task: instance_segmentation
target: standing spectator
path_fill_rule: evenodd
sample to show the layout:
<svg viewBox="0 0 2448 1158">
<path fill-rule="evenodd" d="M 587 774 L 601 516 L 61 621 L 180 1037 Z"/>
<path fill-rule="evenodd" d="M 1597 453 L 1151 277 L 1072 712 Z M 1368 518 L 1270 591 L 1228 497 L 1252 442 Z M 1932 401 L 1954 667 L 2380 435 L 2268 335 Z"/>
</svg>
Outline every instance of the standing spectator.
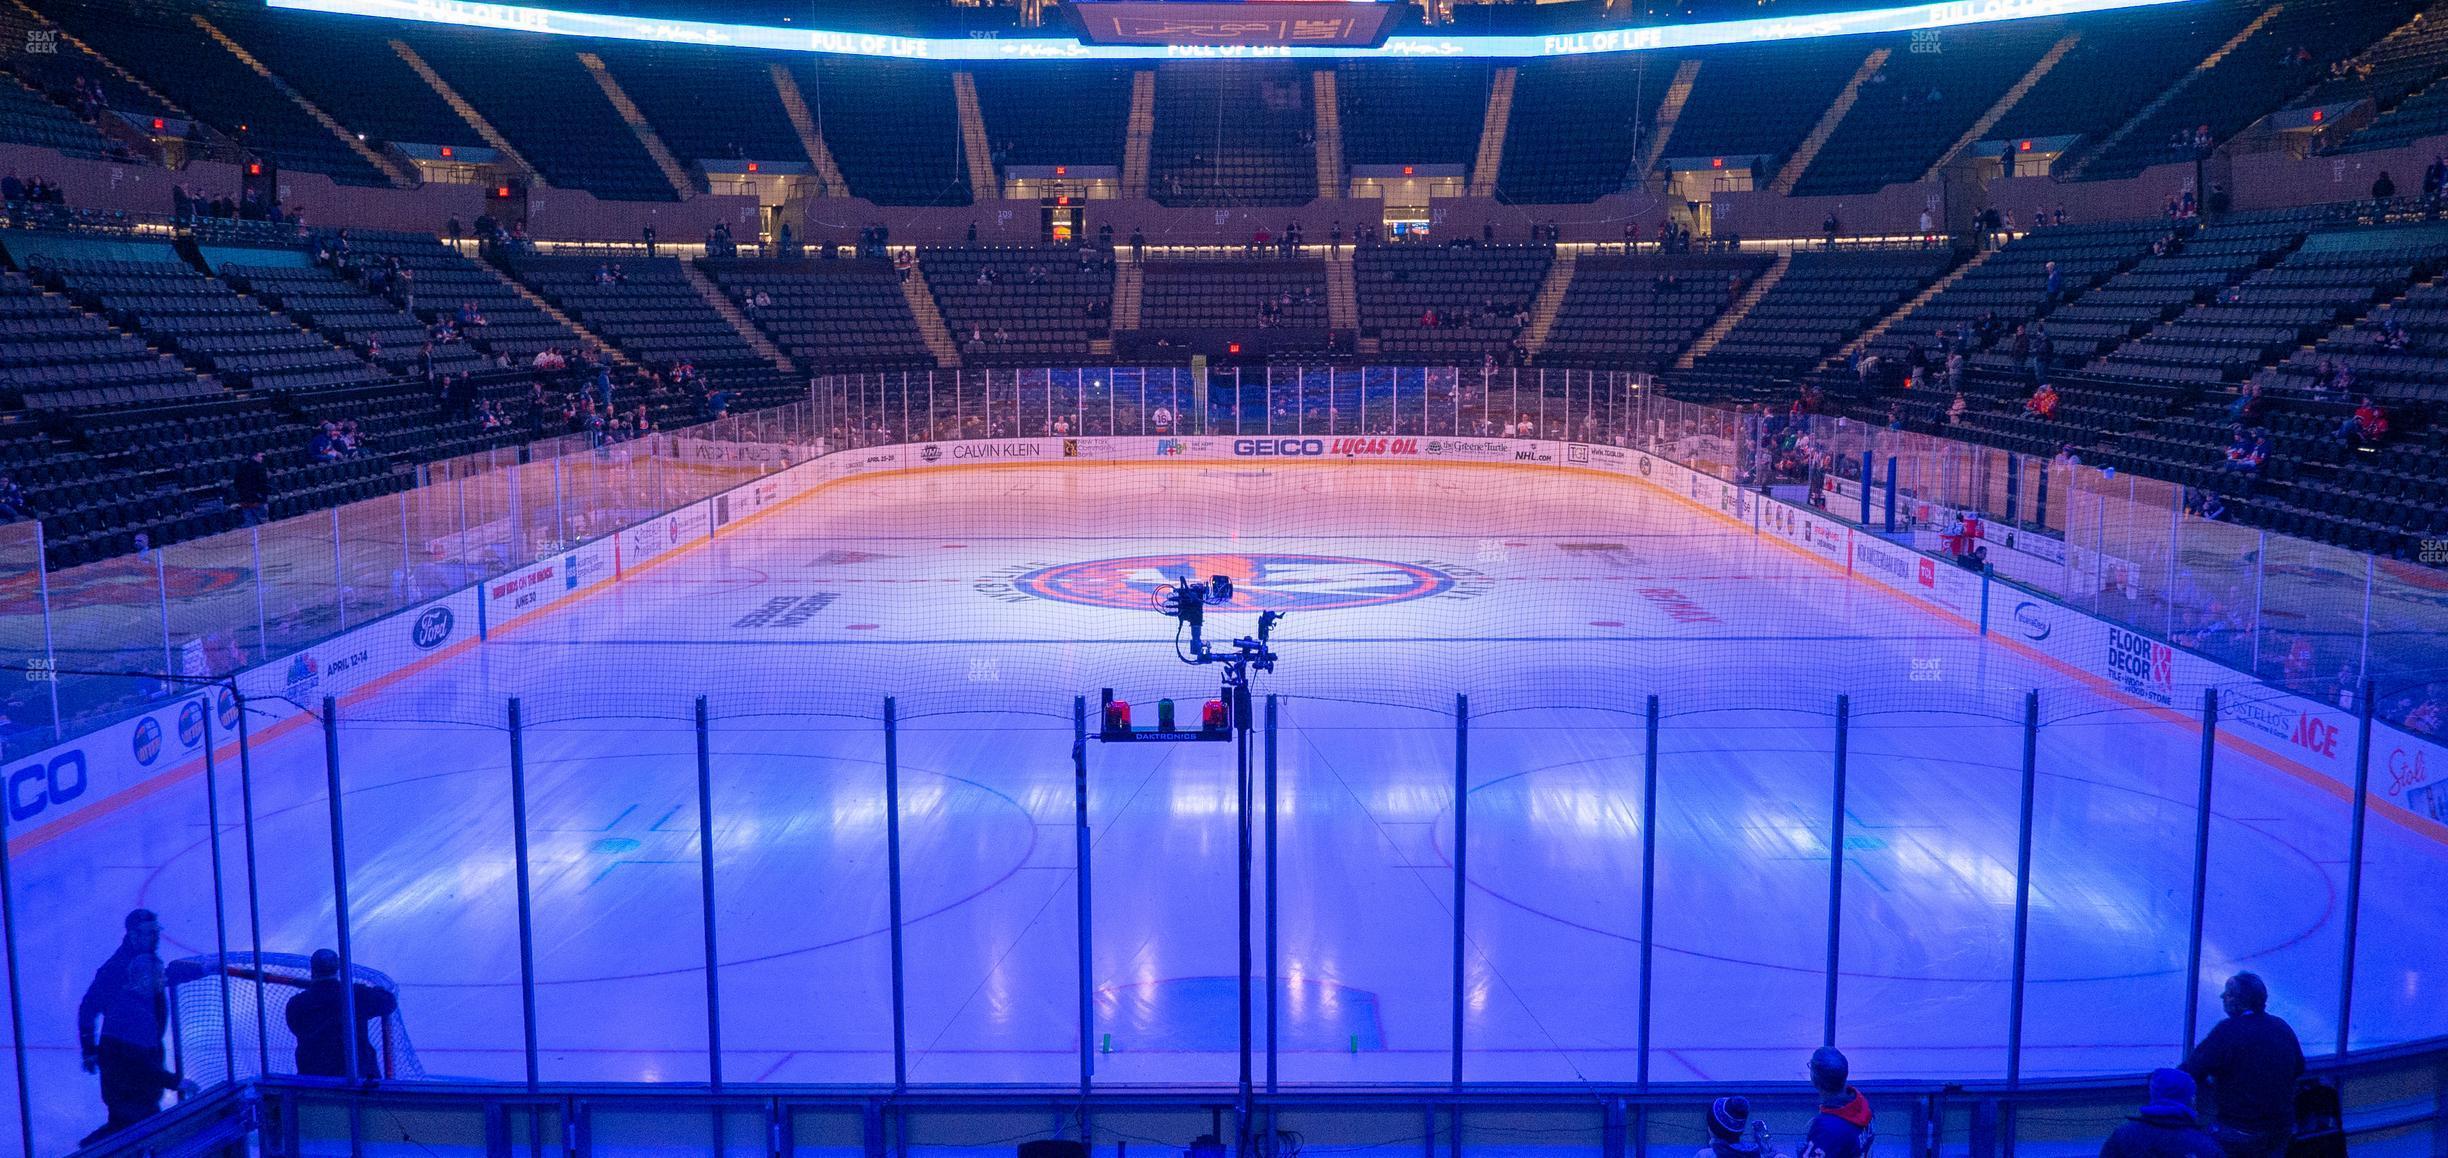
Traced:
<svg viewBox="0 0 2448 1158">
<path fill-rule="evenodd" d="M 167 1090 L 194 1091 L 166 1069 L 163 1041 L 168 1010 L 164 966 L 157 952 L 162 929 L 154 912 L 139 908 L 128 913 L 123 922 L 124 936 L 118 948 L 97 970 L 78 1008 L 77 1025 L 84 1070 L 100 1075 L 101 1096 L 108 1111 L 108 1121 L 81 1141 L 84 1146 L 127 1128 L 159 1112 L 161 1094 Z"/>
<path fill-rule="evenodd" d="M 1849 1061 L 1834 1047 L 1822 1047 L 1809 1058 L 1809 1076 L 1819 1095 L 1820 1110 L 1806 1129 L 1804 1142 L 1797 1152 L 1797 1158 L 1868 1158 L 1875 1137 L 1871 1129 L 1872 1112 L 1865 1098 L 1849 1082 Z"/>
<path fill-rule="evenodd" d="M 2371 200 L 2384 203 L 2394 198 L 2396 194 L 2396 186 L 2387 171 L 2380 171 L 2371 188 Z"/>
<path fill-rule="evenodd" d="M 232 487 L 234 503 L 240 511 L 246 526 L 256 526 L 264 523 L 269 494 L 269 475 L 264 463 L 264 451 L 258 450 L 239 464 L 234 473 Z"/>
<path fill-rule="evenodd" d="M 658 256 L 658 235 L 654 226 L 650 223 L 642 226 L 642 236 L 646 255 L 650 260 Z"/>
<path fill-rule="evenodd" d="M 2139 1110 L 2113 1132 L 2100 1149 L 2100 1158 L 2222 1158 L 2218 1143 L 2200 1128 L 2193 1106 L 2196 1082 L 2181 1069 L 2161 1068 L 2149 1075 L 2147 1100 Z"/>
<path fill-rule="evenodd" d="M 295 1055 L 296 1072 L 302 1076 L 347 1077 L 346 1038 L 344 996 L 353 996 L 357 1024 L 354 1035 L 359 1056 L 358 1077 L 367 1079 L 381 1077 L 379 1056 L 366 1033 L 365 1024 L 395 1013 L 398 1001 L 392 992 L 361 983 L 354 985 L 354 995 L 344 995 L 339 974 L 341 962 L 336 951 L 320 948 L 311 956 L 309 985 L 286 1001 L 283 1020 L 296 1040 Z"/>
<path fill-rule="evenodd" d="M 1835 250 L 1841 223 L 1836 215 L 1832 212 L 1824 219 L 1822 228 L 1825 238 L 1826 248 L 1831 251 Z"/>
<path fill-rule="evenodd" d="M 2266 1012 L 2268 993 L 2264 980 L 2249 971 L 2232 976 L 2220 992 L 2225 1017 L 2191 1051 L 2181 1068 L 2197 1080 L 2209 1082 L 2217 1117 L 2211 1133 L 2229 1158 L 2277 1158 L 2285 1153 L 2293 1134 L 2295 1087 L 2305 1068 L 2299 1040 L 2287 1022 Z"/>
</svg>

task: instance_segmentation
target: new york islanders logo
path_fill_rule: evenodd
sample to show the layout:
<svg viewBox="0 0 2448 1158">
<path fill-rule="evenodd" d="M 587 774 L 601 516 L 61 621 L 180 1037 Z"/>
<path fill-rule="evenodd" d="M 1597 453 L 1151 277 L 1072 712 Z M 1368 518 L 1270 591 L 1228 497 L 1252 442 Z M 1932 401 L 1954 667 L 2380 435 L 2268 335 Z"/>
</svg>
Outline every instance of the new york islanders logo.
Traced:
<svg viewBox="0 0 2448 1158">
<path fill-rule="evenodd" d="M 1064 564 L 1030 571 L 1011 581 L 1016 591 L 1043 599 L 1089 606 L 1145 610 L 1159 586 L 1221 574 L 1231 577 L 1236 591 L 1234 602 L 1210 609 L 1219 612 L 1302 612 L 1382 606 L 1441 594 L 1454 588 L 1457 579 L 1444 571 L 1418 564 L 1339 556 L 1280 554 L 1192 553 L 1136 556 Z"/>
</svg>

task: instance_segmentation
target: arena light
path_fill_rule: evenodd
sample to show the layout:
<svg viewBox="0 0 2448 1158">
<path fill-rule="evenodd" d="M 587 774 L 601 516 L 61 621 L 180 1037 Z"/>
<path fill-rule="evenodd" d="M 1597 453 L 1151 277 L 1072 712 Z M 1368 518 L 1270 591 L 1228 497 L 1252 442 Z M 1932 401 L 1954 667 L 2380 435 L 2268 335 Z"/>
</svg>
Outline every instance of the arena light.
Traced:
<svg viewBox="0 0 2448 1158">
<path fill-rule="evenodd" d="M 1955 0 L 1868 10 L 1540 35 L 1397 35 L 1376 46 L 1093 45 L 1053 38 L 934 38 L 574 12 L 474 0 L 267 0 L 272 8 L 580 37 L 943 61 L 1064 61 L 1263 58 L 1538 58 L 1690 48 L 1882 33 L 1917 32 L 2010 21 L 2199 2 L 2203 0 Z"/>
</svg>

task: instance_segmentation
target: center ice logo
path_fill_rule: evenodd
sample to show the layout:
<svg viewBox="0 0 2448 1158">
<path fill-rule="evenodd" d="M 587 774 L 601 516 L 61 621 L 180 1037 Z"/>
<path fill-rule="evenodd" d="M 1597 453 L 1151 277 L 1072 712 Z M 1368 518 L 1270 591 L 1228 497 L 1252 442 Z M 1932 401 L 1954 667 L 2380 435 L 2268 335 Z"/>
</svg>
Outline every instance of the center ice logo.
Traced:
<svg viewBox="0 0 2448 1158">
<path fill-rule="evenodd" d="M 1237 591 L 1234 602 L 1213 610 L 1245 612 L 1271 611 L 1298 612 L 1380 606 L 1441 594 L 1455 587 L 1454 575 L 1418 564 L 1336 556 L 1218 553 L 1138 556 L 1065 564 L 1031 571 L 1012 580 L 1016 591 L 1040 598 L 1082 605 L 1140 610 L 1149 607 L 1156 588 L 1188 576 L 1230 575 Z"/>
</svg>

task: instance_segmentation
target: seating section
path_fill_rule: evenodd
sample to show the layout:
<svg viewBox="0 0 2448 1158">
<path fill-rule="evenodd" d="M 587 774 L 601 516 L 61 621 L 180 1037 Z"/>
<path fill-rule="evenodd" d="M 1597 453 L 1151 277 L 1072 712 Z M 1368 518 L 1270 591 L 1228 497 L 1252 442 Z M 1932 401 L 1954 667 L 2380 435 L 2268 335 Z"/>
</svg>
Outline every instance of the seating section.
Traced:
<svg viewBox="0 0 2448 1158">
<path fill-rule="evenodd" d="M 149 404 L 223 395 L 223 387 L 94 315 L 79 309 L 61 294 L 44 292 L 22 273 L 0 273 L 0 392 L 11 405 L 37 410 Z"/>
<path fill-rule="evenodd" d="M 684 165 L 700 160 L 750 160 L 787 163 L 809 160 L 788 116 L 768 66 L 776 57 L 735 49 L 688 45 L 604 44 L 592 48 L 655 130 L 667 149 Z"/>
<path fill-rule="evenodd" d="M 1470 166 L 1475 161 L 1491 83 L 1491 69 L 1483 62 L 1411 61 L 1340 62 L 1336 70 L 1337 113 L 1341 128 L 1342 155 L 1345 166 L 1419 164 Z"/>
<path fill-rule="evenodd" d="M 677 198 L 668 181 L 577 56 L 578 47 L 565 38 L 482 30 L 419 27 L 402 35 L 445 81 L 476 108 L 552 186 L 589 191 L 608 200 L 669 201 Z"/>
<path fill-rule="evenodd" d="M 853 194 L 884 205 L 954 206 L 972 203 L 950 71 L 940 66 L 916 62 L 827 56 L 818 64 L 803 60 L 793 65 L 803 96 L 820 111 L 823 136 Z"/>
<path fill-rule="evenodd" d="M 238 253 L 219 266 L 224 279 L 266 305 L 286 313 L 294 322 L 352 350 L 396 376 L 424 375 L 424 350 L 430 339 L 429 323 L 327 267 L 291 263 L 245 265 L 246 255 Z M 431 345 L 431 365 L 437 374 L 474 372 L 488 367 L 483 355 L 465 341 L 446 341 Z M 404 304 L 431 313 L 450 314 L 456 303 L 408 298 Z"/>
<path fill-rule="evenodd" d="M 1841 37 L 1782 45 L 1718 49 L 1704 56 L 1695 85 L 1665 148 L 1665 156 L 1750 158 L 1762 160 L 1758 181 L 1763 186 L 1812 129 L 1874 48 L 1883 44 L 1901 50 L 1901 43 L 1858 37 Z"/>
<path fill-rule="evenodd" d="M 1530 61 L 1518 67 L 1497 187 L 1499 198 L 1517 204 L 1585 202 L 1624 189 L 1639 176 L 1631 172 L 1645 154 L 1659 108 L 1676 72 L 1678 61 L 1644 52 L 1630 58 L 1593 57 Z"/>
<path fill-rule="evenodd" d="M 752 322 L 808 372 L 932 368 L 935 362 L 900 287 L 901 274 L 887 262 L 871 260 L 706 262 L 705 269 L 733 300 L 763 292 L 771 301 L 748 312 Z"/>
<path fill-rule="evenodd" d="M 1329 325 L 1326 270 L 1323 261 L 1307 259 L 1271 260 L 1234 259 L 1209 261 L 1149 260 L 1142 270 L 1142 331 L 1151 334 L 1194 332 L 1255 333 L 1262 328 L 1276 331 L 1288 346 L 1304 344 L 1322 348 Z"/>
<path fill-rule="evenodd" d="M 1315 119 L 1309 73 L 1303 68 L 1267 62 L 1230 61 L 1162 64 L 1156 69 L 1156 106 L 1150 146 L 1150 196 L 1162 204 L 1176 206 L 1284 206 L 1304 204 L 1315 198 L 1318 186 L 1314 147 Z"/>
<path fill-rule="evenodd" d="M 2202 3 L 2171 4 L 2087 16 L 2073 26 L 2081 38 L 2077 45 L 2012 107 L 1987 134 L 1992 141 L 2077 134 L 2093 145 L 2112 133 L 2249 22 L 2262 6 L 2245 0 L 2208 0 Z"/>
<path fill-rule="evenodd" d="M 2226 382 L 2238 379 L 2402 291 L 2419 270 L 2448 252 L 2448 227 L 2317 233 L 2286 258 L 2122 346 L 2090 367 L 2094 372 L 2142 382 Z"/>
<path fill-rule="evenodd" d="M 1772 260 L 1763 254 L 1587 257 L 1578 260 L 1576 270 L 1539 359 L 1542 364 L 1656 370 L 1665 368 L 1738 298 L 1751 279 L 1763 272 Z"/>
<path fill-rule="evenodd" d="M 51 149 L 70 157 L 98 159 L 111 155 L 112 145 L 95 128 L 12 77 L 0 76 L 0 141 Z"/>
<path fill-rule="evenodd" d="M 2151 165 L 2187 159 L 2195 152 L 2190 144 L 2176 146 L 2202 125 L 2221 141 L 2278 108 L 2319 81 L 2333 63 L 2351 56 L 2410 17 L 2417 6 L 2414 0 L 2292 0 L 2276 8 L 2274 16 L 2210 68 L 2193 76 L 2114 144 L 2102 150 L 2084 169 L 2086 179 L 2128 177 Z"/>
<path fill-rule="evenodd" d="M 2172 232 L 2135 266 L 2049 314 L 2048 325 L 2057 357 L 2070 366 L 2087 363 L 2196 304 L 2212 300 L 2252 273 L 2267 266 L 2298 245 L 2313 223 L 2310 215 L 2295 211 L 2239 215 L 2217 221 L 2180 239 Z M 2009 369 L 2004 353 L 1976 354 L 1974 365 L 2002 371 Z"/>
<path fill-rule="evenodd" d="M 463 327 L 467 339 L 489 354 L 506 355 L 523 364 L 548 347 L 570 352 L 583 344 L 576 334 L 531 303 L 495 271 L 442 244 L 434 235 L 353 229 L 347 263 L 359 267 L 396 260 L 415 286 L 420 309 L 457 311 L 468 306 L 485 320 L 481 326 Z"/>
<path fill-rule="evenodd" d="M 1893 251 L 1796 252 L 1785 274 L 1691 370 L 1674 376 L 1678 387 L 1738 388 L 1803 374 L 1942 275 L 1957 257 L 1943 248 Z"/>
<path fill-rule="evenodd" d="M 2334 74 L 2288 107 L 2305 108 L 2368 99 L 2383 113 L 2398 106 L 2408 97 L 2448 75 L 2448 3 L 2432 0 L 2414 17 L 2354 57 L 2342 74 Z"/>
<path fill-rule="evenodd" d="M 1954 36 L 1939 30 L 1894 46 L 1887 61 L 1861 90 L 1858 97 L 1794 188 L 1797 195 L 1866 193 L 1893 183 L 1918 180 L 1963 133 L 2037 62 L 2063 32 L 2054 22 L 2036 22 Z"/>
<path fill-rule="evenodd" d="M 1384 358 L 1474 364 L 1488 356 L 1507 357 L 1553 260 L 1552 247 L 1433 248 L 1409 245 L 1360 247 L 1354 254 L 1355 289 L 1362 337 L 1377 337 Z"/>
<path fill-rule="evenodd" d="M 166 254 L 152 260 L 72 259 L 37 266 L 37 279 L 149 339 L 198 369 L 212 373 L 229 386 L 262 390 L 302 390 L 366 384 L 385 378 L 384 373 L 351 353 L 267 310 L 263 305 Z"/>
<path fill-rule="evenodd" d="M 971 70 L 988 136 L 999 165 L 1078 165 L 1122 167 L 1132 86 L 1129 69 L 1107 65 L 1023 63 L 973 66 Z"/>
<path fill-rule="evenodd" d="M 131 0 L 56 0 L 41 11 L 96 50 L 146 79 L 153 88 L 254 152 L 270 158 L 282 167 L 323 173 L 340 182 L 362 185 L 387 185 L 387 178 L 280 91 L 195 26 L 187 10 Z"/>
<path fill-rule="evenodd" d="M 966 365 L 1045 364 L 1050 360 L 1074 363 L 1091 359 L 1090 342 L 1109 335 L 1114 270 L 1103 254 L 1093 249 L 1004 247 L 975 249 L 932 249 L 921 252 L 918 264 Z"/>
<path fill-rule="evenodd" d="M 367 138 L 377 149 L 390 142 L 459 147 L 483 146 L 484 140 L 389 46 L 394 26 L 353 17 L 302 12 L 275 12 L 258 4 L 215 2 L 205 10 L 210 20 L 330 116 Z"/>
<path fill-rule="evenodd" d="M 2051 264 L 2055 265 L 2060 299 L 2076 297 L 2147 254 L 2150 244 L 2168 231 L 2160 222 L 2128 222 L 2091 225 L 2053 226 L 2023 235 L 1991 254 L 1948 287 L 1887 327 L 1869 347 L 1878 357 L 1899 364 L 1914 353 L 1938 348 L 1940 331 L 1962 334 L 1988 324 L 1996 340 L 2002 340 L 2017 326 L 2044 316 L 2052 304 L 2048 291 Z"/>
<path fill-rule="evenodd" d="M 522 280 L 562 311 L 639 362 L 659 368 L 690 361 L 702 370 L 758 368 L 767 364 L 686 277 L 677 257 L 629 258 L 609 263 L 586 257 L 529 257 L 519 258 L 515 268 Z"/>
<path fill-rule="evenodd" d="M 62 107 L 75 108 L 78 81 L 101 88 L 107 108 L 121 115 L 144 117 L 171 114 L 171 110 L 140 86 L 132 84 L 84 48 L 60 35 L 58 27 L 37 17 L 32 11 L 14 4 L 0 5 L 0 43 L 16 46 L 47 45 L 47 51 L 12 51 L 5 57 L 7 69 L 27 85 Z"/>
</svg>

